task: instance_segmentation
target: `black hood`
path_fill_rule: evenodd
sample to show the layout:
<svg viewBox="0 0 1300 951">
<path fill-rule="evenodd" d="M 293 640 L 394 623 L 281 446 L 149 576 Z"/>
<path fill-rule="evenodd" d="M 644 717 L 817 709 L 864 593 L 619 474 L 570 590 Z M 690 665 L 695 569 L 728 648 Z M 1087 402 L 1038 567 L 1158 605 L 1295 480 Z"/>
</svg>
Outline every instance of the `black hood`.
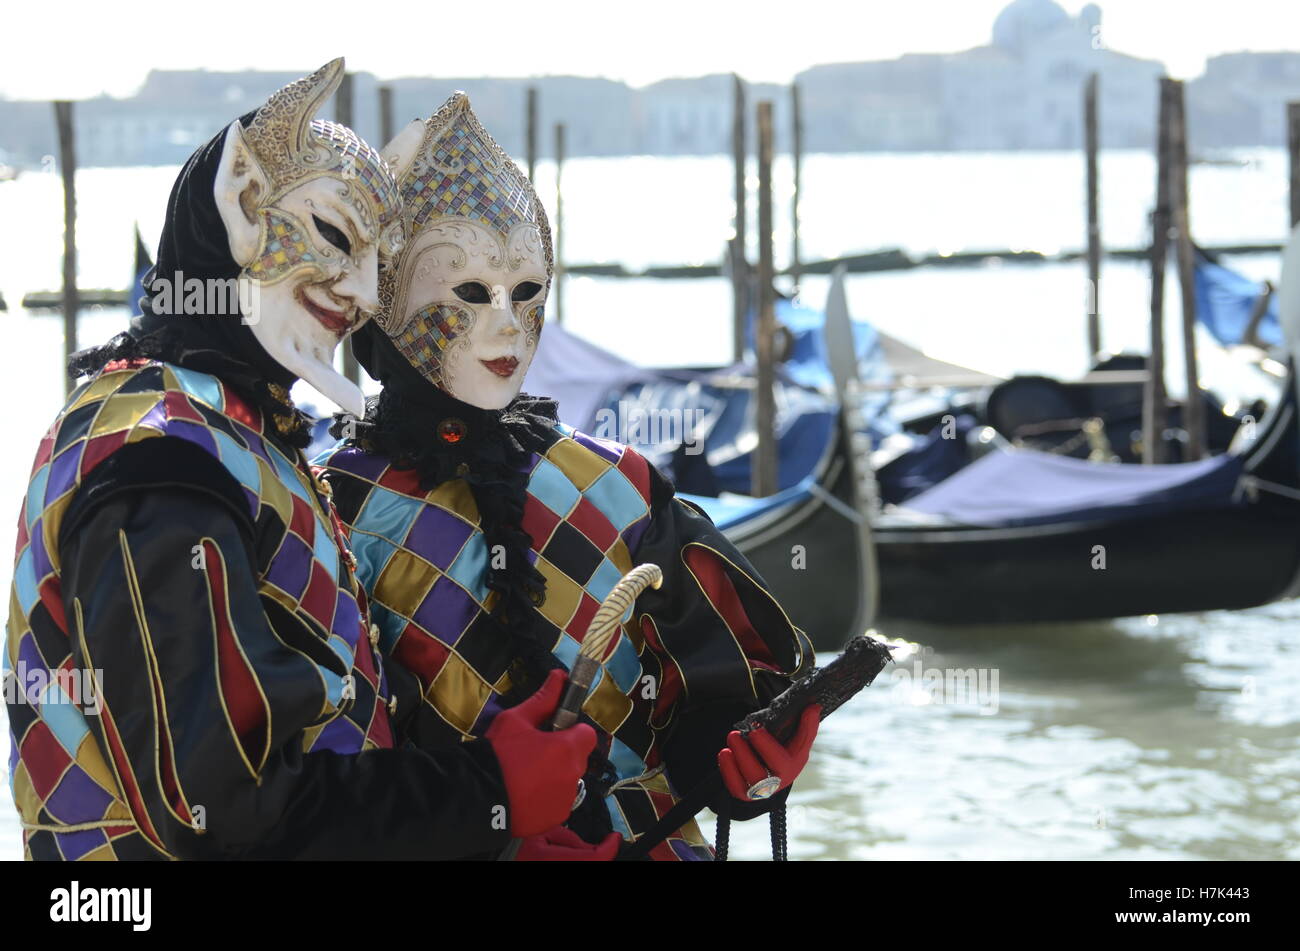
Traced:
<svg viewBox="0 0 1300 951">
<path fill-rule="evenodd" d="M 183 298 L 181 280 L 237 280 L 242 270 L 231 255 L 227 233 L 213 192 L 224 146 L 225 128 L 191 155 L 172 186 L 155 265 L 144 277 L 145 296 L 140 302 L 141 314 L 131 320 L 128 329 L 105 344 L 73 354 L 68 371 L 78 376 L 96 372 L 111 360 L 136 357 L 158 359 L 217 376 L 274 415 L 296 419 L 298 415 L 287 399 L 287 390 L 298 377 L 278 363 L 260 345 L 234 305 L 234 314 L 222 307 L 217 313 L 169 313 L 160 291 L 155 293 L 151 287 L 156 280 L 165 280 L 177 287 L 177 296 Z M 255 112 L 239 118 L 244 127 L 252 121 Z M 289 438 L 296 443 L 302 440 L 295 427 Z"/>
<path fill-rule="evenodd" d="M 216 203 L 214 186 L 224 147 L 226 133 L 225 128 L 194 153 L 179 174 L 171 192 L 154 268 L 145 278 L 146 294 L 155 279 L 161 278 L 171 282 L 193 278 L 224 281 L 238 278 L 242 269 L 231 256 L 227 232 Z M 250 328 L 237 316 L 226 313 L 167 315 L 146 298 L 140 318 L 133 323 L 131 333 L 138 336 L 165 329 L 167 335 L 185 342 L 188 349 L 216 351 L 247 366 L 265 379 L 288 387 L 297 377 L 274 360 L 256 340 Z M 239 120 L 246 127 L 256 114 L 248 113 Z"/>
<path fill-rule="evenodd" d="M 420 373 L 396 348 L 389 337 L 374 320 L 369 320 L 352 335 L 353 352 L 359 364 L 387 390 L 398 394 L 408 401 L 416 403 L 426 403 L 439 399 L 437 394 L 443 392 Z M 444 398 L 452 398 L 444 393 Z"/>
</svg>

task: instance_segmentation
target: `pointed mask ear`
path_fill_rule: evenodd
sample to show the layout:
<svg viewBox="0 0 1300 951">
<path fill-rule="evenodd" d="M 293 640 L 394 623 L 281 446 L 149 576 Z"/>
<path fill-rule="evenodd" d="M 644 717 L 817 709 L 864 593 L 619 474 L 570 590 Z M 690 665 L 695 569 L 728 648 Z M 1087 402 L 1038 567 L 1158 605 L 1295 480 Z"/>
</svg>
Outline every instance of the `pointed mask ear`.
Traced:
<svg viewBox="0 0 1300 951">
<path fill-rule="evenodd" d="M 259 250 L 261 224 L 257 212 L 271 192 L 269 181 L 245 139 L 240 121 L 234 121 L 227 131 L 221 159 L 214 183 L 214 197 L 226 230 L 232 257 L 242 267 L 250 265 Z"/>
<path fill-rule="evenodd" d="M 408 124 L 393 140 L 381 150 L 381 156 L 388 165 L 399 182 L 404 174 L 409 170 L 415 159 L 423 142 L 426 131 L 426 121 L 417 119 Z"/>
</svg>

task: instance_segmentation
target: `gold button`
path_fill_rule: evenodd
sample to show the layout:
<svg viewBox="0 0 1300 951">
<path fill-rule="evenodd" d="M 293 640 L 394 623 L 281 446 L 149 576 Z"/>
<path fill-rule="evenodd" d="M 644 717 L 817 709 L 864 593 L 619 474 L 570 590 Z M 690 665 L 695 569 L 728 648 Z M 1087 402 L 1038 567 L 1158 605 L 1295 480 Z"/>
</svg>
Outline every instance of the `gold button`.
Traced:
<svg viewBox="0 0 1300 951">
<path fill-rule="evenodd" d="M 369 639 L 372 647 L 377 647 L 380 636 L 380 632 L 377 624 L 371 622 L 369 629 Z"/>
<path fill-rule="evenodd" d="M 390 699 L 388 706 L 388 710 L 390 715 L 395 715 L 397 709 L 397 705 L 398 701 L 396 695 Z"/>
</svg>

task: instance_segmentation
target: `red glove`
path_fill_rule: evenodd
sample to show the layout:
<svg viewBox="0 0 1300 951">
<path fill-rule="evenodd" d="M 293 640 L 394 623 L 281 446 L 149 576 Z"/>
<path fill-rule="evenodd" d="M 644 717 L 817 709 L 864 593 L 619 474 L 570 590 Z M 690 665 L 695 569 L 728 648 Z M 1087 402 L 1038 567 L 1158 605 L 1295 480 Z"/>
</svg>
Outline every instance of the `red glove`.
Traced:
<svg viewBox="0 0 1300 951">
<path fill-rule="evenodd" d="M 821 706 L 814 704 L 803 710 L 797 735 L 784 748 L 765 730 L 755 730 L 746 737 L 736 730 L 728 734 L 728 746 L 718 753 L 718 763 L 726 788 L 733 797 L 742 801 L 751 802 L 746 790 L 770 775 L 779 778 L 780 784 L 773 794 L 790 786 L 805 766 L 820 723 Z"/>
<path fill-rule="evenodd" d="M 603 839 L 599 845 L 589 844 L 570 829 L 561 826 L 539 835 L 529 837 L 524 840 L 516 856 L 516 861 L 612 861 L 617 853 L 622 839 L 618 833 L 612 832 Z"/>
<path fill-rule="evenodd" d="M 571 813 L 580 779 L 586 770 L 588 758 L 596 744 L 596 733 L 589 725 L 577 724 L 565 730 L 553 732 L 539 728 L 551 719 L 559 702 L 566 676 L 562 670 L 554 670 L 540 689 L 525 701 L 498 714 L 485 736 L 492 746 L 503 775 L 509 801 L 511 834 L 520 839 L 549 831 L 563 823 Z"/>
</svg>

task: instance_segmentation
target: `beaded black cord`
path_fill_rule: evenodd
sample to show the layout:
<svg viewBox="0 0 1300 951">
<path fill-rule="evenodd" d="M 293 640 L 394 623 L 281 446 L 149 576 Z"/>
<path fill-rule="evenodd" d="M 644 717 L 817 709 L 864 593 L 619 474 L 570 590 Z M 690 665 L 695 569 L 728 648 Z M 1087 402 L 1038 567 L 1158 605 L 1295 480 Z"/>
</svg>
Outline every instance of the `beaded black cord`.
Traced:
<svg viewBox="0 0 1300 951">
<path fill-rule="evenodd" d="M 787 843 L 786 810 L 785 804 L 783 803 L 773 809 L 770 814 L 770 826 L 773 861 L 782 862 L 787 861 Z"/>
<path fill-rule="evenodd" d="M 773 808 L 769 815 L 771 841 L 773 862 L 788 862 L 787 839 L 786 807 L 784 803 Z M 727 861 L 729 849 L 730 817 L 724 814 L 718 814 L 715 832 L 715 861 Z"/>
</svg>

